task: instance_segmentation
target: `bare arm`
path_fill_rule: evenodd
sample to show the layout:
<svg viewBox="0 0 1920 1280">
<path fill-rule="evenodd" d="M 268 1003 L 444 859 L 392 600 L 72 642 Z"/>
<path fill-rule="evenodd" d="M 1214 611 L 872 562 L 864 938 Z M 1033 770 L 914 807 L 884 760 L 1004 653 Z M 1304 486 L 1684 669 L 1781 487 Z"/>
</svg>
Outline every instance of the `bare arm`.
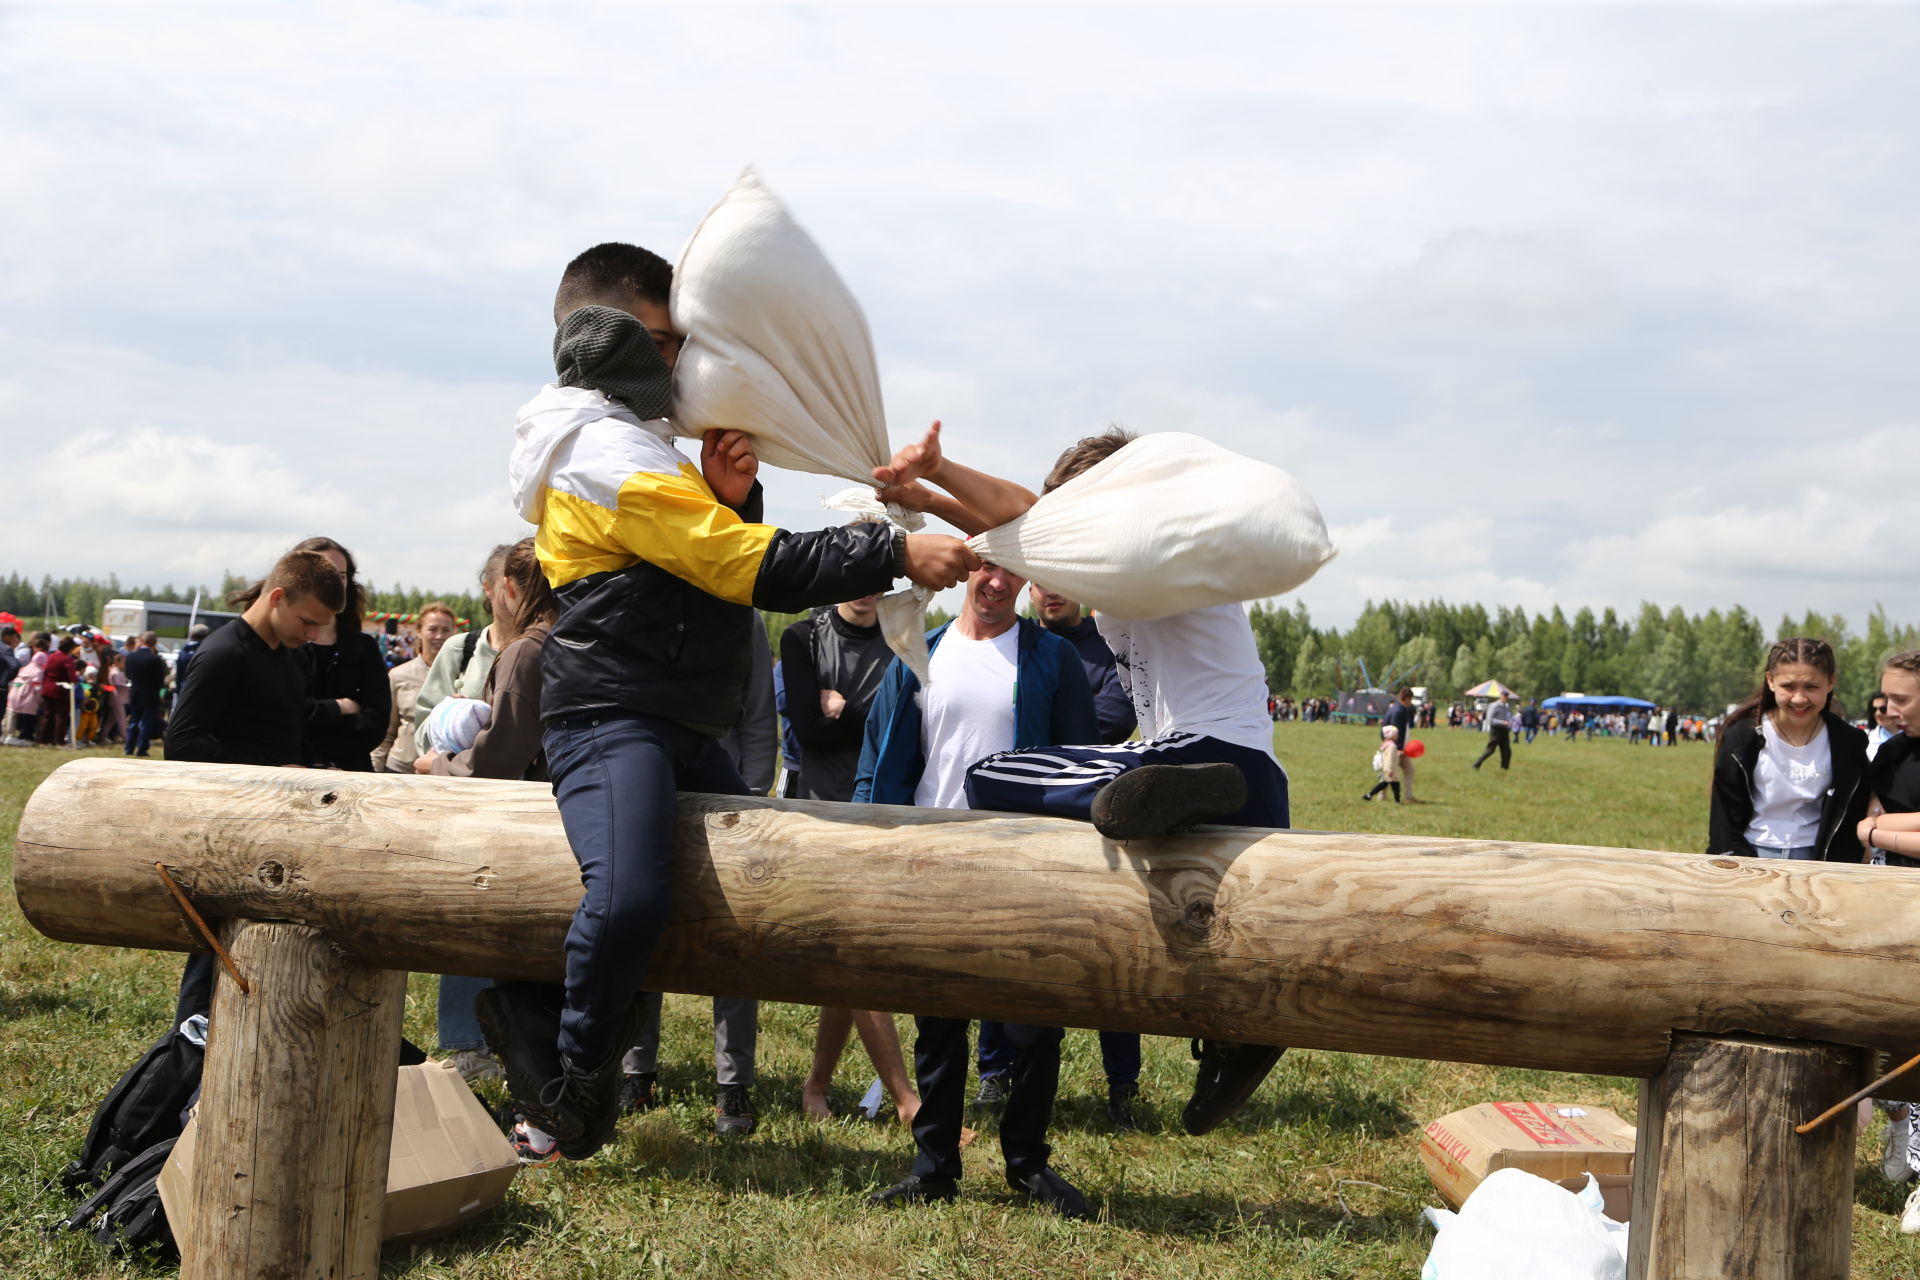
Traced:
<svg viewBox="0 0 1920 1280">
<path fill-rule="evenodd" d="M 972 535 L 1009 522 L 1022 514 L 1036 502 L 1038 497 L 1025 487 L 944 458 L 940 442 L 940 423 L 935 421 L 922 441 L 899 450 L 888 465 L 873 470 L 883 500 L 935 515 Z M 920 480 L 939 485 L 951 498 L 944 498 L 925 489 Z"/>
</svg>

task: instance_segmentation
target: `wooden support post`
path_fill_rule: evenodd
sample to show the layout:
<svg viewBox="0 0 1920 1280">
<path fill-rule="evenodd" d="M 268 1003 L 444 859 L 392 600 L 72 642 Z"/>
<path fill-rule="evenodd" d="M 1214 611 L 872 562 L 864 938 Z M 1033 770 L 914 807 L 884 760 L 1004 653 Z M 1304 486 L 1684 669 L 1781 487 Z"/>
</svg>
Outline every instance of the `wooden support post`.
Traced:
<svg viewBox="0 0 1920 1280">
<path fill-rule="evenodd" d="M 406 974 L 363 966 L 344 957 L 319 931 L 299 924 L 237 921 L 225 928 L 223 941 L 254 990 L 244 995 L 223 971 L 218 978 L 205 1067 L 192 1181 L 192 1213 L 176 1229 L 182 1251 L 182 1280 L 377 1280 Z"/>
<path fill-rule="evenodd" d="M 1864 1082 L 1863 1051 L 1835 1045 L 1678 1033 L 1664 1071 L 1642 1083 L 1634 1184 L 1629 1275 L 1632 1280 L 1845 1280 L 1849 1273 L 1855 1130 L 1851 1114 L 1802 1137 L 1793 1126 Z"/>
</svg>

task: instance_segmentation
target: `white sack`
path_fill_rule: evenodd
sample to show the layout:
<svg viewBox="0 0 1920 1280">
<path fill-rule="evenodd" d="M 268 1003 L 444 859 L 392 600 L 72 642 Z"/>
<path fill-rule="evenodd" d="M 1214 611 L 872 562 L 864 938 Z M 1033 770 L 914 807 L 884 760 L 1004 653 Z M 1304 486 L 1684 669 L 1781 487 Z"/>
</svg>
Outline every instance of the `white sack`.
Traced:
<svg viewBox="0 0 1920 1280">
<path fill-rule="evenodd" d="M 470 749 L 481 730 L 489 726 L 491 718 L 491 708 L 486 702 L 470 698 L 453 697 L 439 702 L 430 712 L 424 726 L 424 735 L 428 750 L 451 754 Z"/>
<path fill-rule="evenodd" d="M 981 558 L 999 563 L 1048 589 L 1119 618 L 1149 620 L 1181 612 L 1277 595 L 1300 586 L 1336 554 L 1319 509 L 1305 489 L 1288 473 L 1186 433 L 1145 434 L 1043 498 L 1020 517 L 969 540 Z"/>
<path fill-rule="evenodd" d="M 1626 1280 L 1624 1227 L 1603 1217 L 1599 1189 L 1589 1176 L 1587 1194 L 1578 1196 L 1555 1183 L 1520 1169 L 1495 1170 L 1472 1192 L 1458 1214 L 1430 1209 L 1425 1214 L 1440 1229 L 1421 1273 L 1421 1280 Z"/>
<path fill-rule="evenodd" d="M 687 336 L 675 367 L 675 429 L 696 439 L 709 429 L 739 429 L 751 433 L 760 459 L 773 466 L 872 484 L 871 471 L 891 459 L 874 350 L 862 310 L 819 247 L 750 168 L 705 216 L 681 253 L 671 288 L 670 313 L 677 330 Z"/>
<path fill-rule="evenodd" d="M 819 247 L 750 168 L 705 216 L 682 251 L 671 288 L 670 313 L 677 330 L 687 336 L 675 367 L 674 430 L 697 439 L 708 429 L 740 429 L 752 436 L 759 459 L 774 467 L 846 478 L 872 486 L 872 470 L 891 460 L 876 360 L 863 311 Z M 917 587 L 884 596 L 878 604 L 887 642 L 925 684 L 928 678 L 923 612 L 930 594 Z M 922 517 L 895 509 L 885 513 L 902 528 L 920 529 Z M 836 510 L 858 511 L 838 498 L 827 503 Z"/>
</svg>

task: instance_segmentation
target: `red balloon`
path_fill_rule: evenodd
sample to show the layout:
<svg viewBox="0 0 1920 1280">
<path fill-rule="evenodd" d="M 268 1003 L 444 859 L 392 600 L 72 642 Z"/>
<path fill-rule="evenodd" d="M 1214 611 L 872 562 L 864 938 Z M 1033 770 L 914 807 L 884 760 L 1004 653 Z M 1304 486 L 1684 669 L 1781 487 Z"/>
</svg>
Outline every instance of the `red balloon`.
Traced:
<svg viewBox="0 0 1920 1280">
<path fill-rule="evenodd" d="M 1419 759 L 1424 753 L 1426 748 L 1423 740 L 1413 739 L 1407 743 L 1403 753 L 1410 759 Z"/>
</svg>

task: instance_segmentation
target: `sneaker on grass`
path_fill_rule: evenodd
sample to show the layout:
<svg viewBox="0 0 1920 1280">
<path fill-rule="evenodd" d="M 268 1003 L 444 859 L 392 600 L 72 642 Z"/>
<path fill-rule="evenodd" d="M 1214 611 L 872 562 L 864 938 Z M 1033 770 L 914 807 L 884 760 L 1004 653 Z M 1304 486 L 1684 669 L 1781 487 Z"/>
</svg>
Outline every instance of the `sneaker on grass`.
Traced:
<svg viewBox="0 0 1920 1280">
<path fill-rule="evenodd" d="M 748 1136 L 755 1131 L 757 1120 L 745 1085 L 736 1083 L 717 1085 L 716 1090 L 714 1133 L 720 1137 Z"/>
<path fill-rule="evenodd" d="M 1008 1074 L 996 1074 L 982 1077 L 979 1090 L 972 1104 L 972 1109 L 975 1113 L 988 1114 L 998 1117 L 1004 1112 L 1011 1094 L 1011 1084 Z"/>
</svg>

